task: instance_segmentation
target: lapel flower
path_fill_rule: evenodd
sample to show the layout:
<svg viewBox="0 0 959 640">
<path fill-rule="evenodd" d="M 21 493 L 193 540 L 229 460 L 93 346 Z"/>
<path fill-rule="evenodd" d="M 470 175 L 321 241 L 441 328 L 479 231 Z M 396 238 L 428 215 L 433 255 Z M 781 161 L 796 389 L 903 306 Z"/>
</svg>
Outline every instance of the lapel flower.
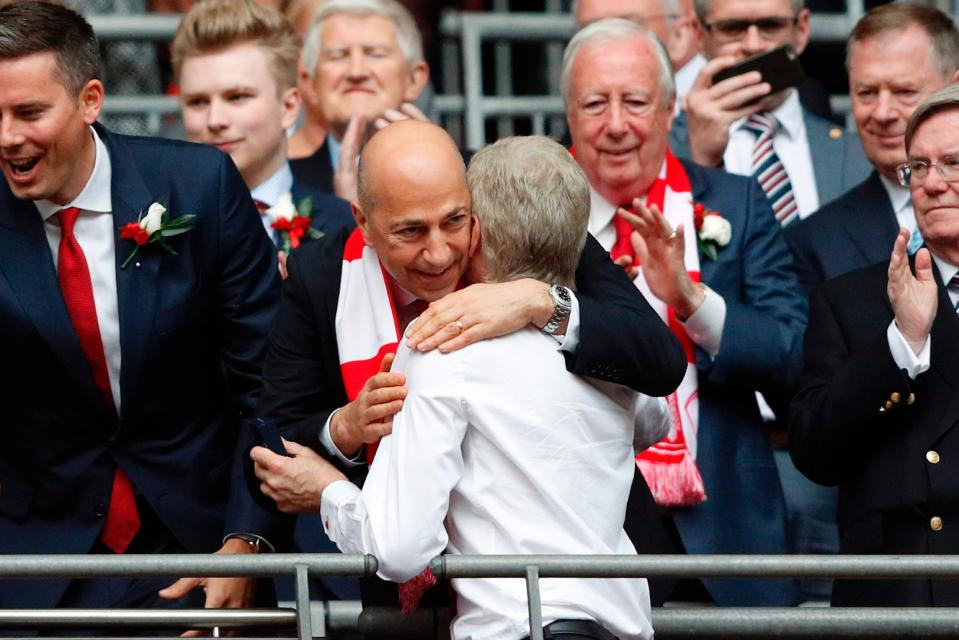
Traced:
<svg viewBox="0 0 959 640">
<path fill-rule="evenodd" d="M 125 269 L 137 254 L 141 246 L 151 244 L 157 244 L 172 255 L 177 255 L 176 251 L 166 243 L 164 239 L 185 233 L 191 229 L 189 222 L 195 215 L 186 215 L 170 220 L 165 207 L 159 203 L 152 203 L 149 207 L 145 216 L 141 211 L 137 222 L 128 223 L 120 228 L 120 239 L 132 240 L 136 245 L 121 265 L 121 269 Z"/>
<path fill-rule="evenodd" d="M 731 226 L 728 220 L 723 217 L 716 211 L 710 211 L 702 203 L 694 203 L 694 224 L 697 234 L 697 245 L 699 250 L 707 259 L 715 261 L 719 249 L 728 245 L 731 240 Z"/>
<path fill-rule="evenodd" d="M 280 249 L 288 254 L 291 250 L 299 247 L 304 237 L 308 239 L 320 239 L 324 234 L 320 231 L 311 227 L 313 216 L 313 203 L 310 197 L 303 198 L 298 204 L 294 205 L 292 194 L 288 192 L 279 197 L 273 206 L 266 210 L 271 220 L 271 227 L 278 232 Z"/>
</svg>

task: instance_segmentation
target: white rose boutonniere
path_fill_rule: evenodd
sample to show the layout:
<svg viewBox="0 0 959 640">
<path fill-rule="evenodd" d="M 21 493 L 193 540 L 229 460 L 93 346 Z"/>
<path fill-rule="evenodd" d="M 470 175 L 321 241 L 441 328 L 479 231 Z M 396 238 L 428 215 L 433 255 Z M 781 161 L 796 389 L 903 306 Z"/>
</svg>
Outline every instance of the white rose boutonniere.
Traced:
<svg viewBox="0 0 959 640">
<path fill-rule="evenodd" d="M 707 210 L 705 206 L 697 202 L 694 206 L 694 223 L 697 233 L 697 243 L 700 251 L 708 260 L 716 260 L 719 249 L 728 245 L 731 240 L 732 233 L 731 224 L 717 212 Z"/>
<path fill-rule="evenodd" d="M 266 210 L 266 214 L 270 217 L 271 227 L 277 231 L 279 249 L 289 254 L 291 250 L 298 248 L 304 239 L 320 239 L 324 233 L 311 227 L 313 216 L 313 203 L 310 197 L 303 198 L 298 204 L 294 204 L 291 193 L 287 192 L 279 197 L 273 206 Z"/>
<path fill-rule="evenodd" d="M 136 245 L 121 265 L 121 269 L 125 269 L 137 254 L 141 246 L 149 244 L 156 244 L 172 255 L 178 254 L 165 240 L 168 238 L 186 233 L 191 229 L 189 223 L 196 215 L 184 215 L 172 220 L 168 219 L 166 207 L 159 203 L 152 203 L 149 207 L 146 215 L 140 214 L 137 222 L 128 223 L 120 228 L 120 240 L 132 240 Z"/>
</svg>

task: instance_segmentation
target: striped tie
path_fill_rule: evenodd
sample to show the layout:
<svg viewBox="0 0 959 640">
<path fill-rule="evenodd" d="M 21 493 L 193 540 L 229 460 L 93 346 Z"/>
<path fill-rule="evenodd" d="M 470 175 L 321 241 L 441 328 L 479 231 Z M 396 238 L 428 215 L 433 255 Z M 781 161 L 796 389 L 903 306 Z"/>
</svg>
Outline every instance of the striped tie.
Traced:
<svg viewBox="0 0 959 640">
<path fill-rule="evenodd" d="M 789 177 L 773 146 L 773 139 L 780 126 L 776 118 L 767 112 L 751 115 L 742 126 L 757 136 L 753 150 L 751 175 L 757 178 L 771 205 L 777 220 L 784 226 L 798 218 L 798 208 L 793 194 Z"/>
</svg>

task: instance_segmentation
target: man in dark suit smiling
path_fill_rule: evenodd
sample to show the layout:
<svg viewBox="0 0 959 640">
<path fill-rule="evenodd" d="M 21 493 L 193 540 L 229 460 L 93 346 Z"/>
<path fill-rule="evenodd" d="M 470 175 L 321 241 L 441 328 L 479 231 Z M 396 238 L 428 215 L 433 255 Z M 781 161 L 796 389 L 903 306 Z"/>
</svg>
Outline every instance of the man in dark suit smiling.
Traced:
<svg viewBox="0 0 959 640">
<path fill-rule="evenodd" d="M 267 540 L 266 518 L 249 498 L 235 464 L 241 415 L 251 410 L 260 386 L 259 369 L 278 294 L 275 253 L 233 162 L 217 150 L 188 144 L 115 135 L 95 124 L 103 102 L 97 42 L 90 26 L 78 14 L 60 5 L 25 1 L 0 8 L 0 165 L 5 178 L 0 188 L 0 358 L 10 369 L 0 393 L 4 414 L 4 445 L 0 451 L 0 554 L 254 552 Z M 176 605 L 202 581 L 208 606 L 245 606 L 253 599 L 250 579 L 186 579 L 157 593 L 172 580 L 46 580 L 0 584 L 0 607 Z"/>
</svg>

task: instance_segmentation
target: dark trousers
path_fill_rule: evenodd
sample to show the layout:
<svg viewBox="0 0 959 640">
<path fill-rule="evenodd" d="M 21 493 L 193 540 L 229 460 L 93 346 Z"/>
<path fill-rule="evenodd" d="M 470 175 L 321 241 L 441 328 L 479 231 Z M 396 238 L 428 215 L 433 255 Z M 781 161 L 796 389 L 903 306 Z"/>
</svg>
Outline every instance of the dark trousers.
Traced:
<svg viewBox="0 0 959 640">
<path fill-rule="evenodd" d="M 544 640 L 616 640 L 615 636 L 599 624 L 591 620 L 558 620 L 546 625 L 543 629 Z M 525 640 L 529 640 L 528 636 Z"/>
</svg>

